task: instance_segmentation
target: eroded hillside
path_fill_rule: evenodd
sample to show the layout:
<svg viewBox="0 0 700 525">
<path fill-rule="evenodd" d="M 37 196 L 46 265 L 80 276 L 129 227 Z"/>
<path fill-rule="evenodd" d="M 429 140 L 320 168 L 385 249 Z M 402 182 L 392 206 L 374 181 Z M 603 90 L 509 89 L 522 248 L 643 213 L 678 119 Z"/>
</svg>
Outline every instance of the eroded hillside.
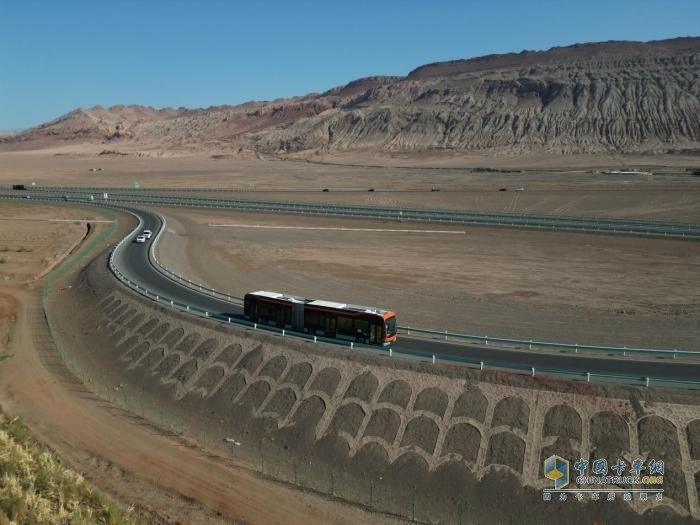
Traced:
<svg viewBox="0 0 700 525">
<path fill-rule="evenodd" d="M 115 149 L 244 153 L 264 153 L 349 150 L 418 151 L 437 149 L 468 151 L 591 153 L 602 151 L 645 151 L 662 152 L 672 148 L 697 147 L 700 142 L 700 38 L 684 38 L 647 43 L 615 42 L 576 45 L 539 52 L 499 55 L 425 65 L 402 77 L 369 77 L 322 93 L 287 99 L 199 109 L 156 109 L 137 106 L 119 106 L 76 110 L 52 122 L 0 139 L 1 149 L 29 149 L 86 142 L 104 145 L 108 152 Z"/>
</svg>

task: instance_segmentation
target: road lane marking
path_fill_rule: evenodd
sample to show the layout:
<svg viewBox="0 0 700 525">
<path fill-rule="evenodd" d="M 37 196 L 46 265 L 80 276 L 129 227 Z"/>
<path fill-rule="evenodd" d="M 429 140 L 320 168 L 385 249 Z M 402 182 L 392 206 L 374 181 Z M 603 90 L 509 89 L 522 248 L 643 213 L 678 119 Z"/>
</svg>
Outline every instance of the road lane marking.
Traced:
<svg viewBox="0 0 700 525">
<path fill-rule="evenodd" d="M 318 230 L 341 231 L 378 232 L 420 233 L 441 234 L 465 234 L 468 232 L 461 230 L 429 230 L 407 229 L 383 229 L 361 228 L 333 227 L 312 227 L 290 226 L 260 225 L 238 224 L 213 224 L 209 223 L 209 227 L 251 228 L 264 229 L 277 229 L 300 230 Z"/>
</svg>

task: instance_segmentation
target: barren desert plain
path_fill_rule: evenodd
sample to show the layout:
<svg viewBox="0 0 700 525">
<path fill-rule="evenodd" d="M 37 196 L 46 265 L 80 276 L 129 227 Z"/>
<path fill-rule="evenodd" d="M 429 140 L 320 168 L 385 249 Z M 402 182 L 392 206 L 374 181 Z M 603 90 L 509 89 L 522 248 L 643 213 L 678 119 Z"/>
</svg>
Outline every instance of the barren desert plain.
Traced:
<svg viewBox="0 0 700 525">
<path fill-rule="evenodd" d="M 693 241 L 411 222 L 328 218 L 160 206 L 168 227 L 158 247 L 158 257 L 178 273 L 238 295 L 254 289 L 270 289 L 314 297 L 388 307 L 398 313 L 401 324 L 488 335 L 596 344 L 695 349 L 700 341 L 700 248 Z M 222 466 L 194 445 L 209 425 L 198 416 L 185 425 L 189 432 L 175 437 L 105 402 L 96 377 L 110 377 L 106 383 L 170 407 L 183 418 L 201 409 L 156 385 L 147 396 L 144 378 L 119 376 L 117 360 L 106 371 L 96 352 L 102 323 L 83 313 L 85 279 L 78 268 L 70 271 L 50 300 L 59 329 L 88 378 L 85 389 L 68 381 L 51 381 L 59 364 L 47 364 L 38 330 L 29 328 L 38 312 L 39 278 L 65 256 L 111 224 L 108 217 L 88 207 L 2 202 L 3 288 L 4 331 L 9 351 L 23 359 L 11 359 L 3 368 L 2 407 L 10 413 L 21 413 L 32 429 L 68 462 L 125 505 L 134 505 L 146 521 L 208 523 L 218 521 L 308 523 L 391 522 L 395 519 L 278 484 L 237 466 Z M 444 166 L 411 156 L 323 158 L 323 163 L 286 160 L 88 154 L 78 151 L 0 153 L 0 183 L 87 187 L 128 187 L 138 180 L 143 191 L 184 191 L 193 188 L 221 197 L 609 217 L 696 223 L 700 218 L 700 179 L 693 174 L 693 157 L 634 157 L 622 162 L 645 174 L 610 174 L 621 162 L 610 157 L 532 159 L 519 167 L 512 158 L 497 159 L 493 173 L 481 169 L 489 159 L 453 158 Z M 498 455 L 514 443 L 496 441 L 497 434 L 482 429 L 484 444 L 462 455 L 475 454 L 472 467 L 486 488 L 507 483 L 491 477 L 505 470 L 486 465 L 504 463 L 525 474 L 527 460 Z M 599 410 L 620 398 L 619 417 L 626 418 L 637 394 L 564 388 L 555 381 L 551 386 L 499 387 L 494 402 L 540 388 L 569 391 L 573 407 L 586 398 Z M 544 446 L 518 408 L 509 408 L 511 416 L 501 416 L 508 427 L 533 447 Z M 675 407 L 688 407 L 676 424 L 694 419 L 694 396 L 657 395 Z M 585 438 L 575 434 L 568 446 L 582 447 L 592 439 L 607 448 L 618 442 L 617 430 Z M 341 408 L 329 428 L 332 432 L 352 432 L 358 416 Z M 674 481 L 677 514 L 696 507 L 683 492 L 691 487 L 686 481 Z M 408 472 L 420 480 L 422 469 L 403 459 L 386 473 L 387 481 Z M 106 247 L 134 225 L 132 218 L 118 213 L 118 230 L 99 246 Z M 308 448 L 315 461 L 344 461 L 342 452 Z M 366 449 L 358 454 L 348 473 L 378 461 Z M 172 465 L 171 447 L 180 447 L 188 468 Z M 390 420 L 370 424 L 366 432 L 390 433 Z M 266 442 L 271 434 L 250 421 L 251 435 Z M 285 502 L 283 516 L 264 503 L 271 498 Z M 422 433 L 400 451 L 423 445 L 429 434 Z M 307 444 L 303 435 L 271 438 L 271 451 L 280 438 Z M 629 428 L 653 437 L 664 427 L 639 430 L 633 420 Z M 615 516 L 631 524 L 637 515 L 615 510 Z M 292 459 L 312 445 L 289 445 Z M 662 523 L 665 513 L 653 512 L 645 517 Z M 231 500 L 227 487 L 233 483 L 240 498 Z M 654 393 L 641 403 L 652 412 Z M 532 400 L 527 412 L 545 410 Z M 548 419 L 548 425 L 563 429 L 567 424 Z M 77 427 L 66 422 L 79 419 L 91 423 Z M 484 378 L 481 387 L 486 393 L 493 378 Z M 405 516 L 406 507 L 385 509 Z M 460 484 L 448 477 L 433 482 Z M 209 442 L 216 458 L 223 451 Z M 414 386 L 424 380 L 406 378 Z"/>
</svg>

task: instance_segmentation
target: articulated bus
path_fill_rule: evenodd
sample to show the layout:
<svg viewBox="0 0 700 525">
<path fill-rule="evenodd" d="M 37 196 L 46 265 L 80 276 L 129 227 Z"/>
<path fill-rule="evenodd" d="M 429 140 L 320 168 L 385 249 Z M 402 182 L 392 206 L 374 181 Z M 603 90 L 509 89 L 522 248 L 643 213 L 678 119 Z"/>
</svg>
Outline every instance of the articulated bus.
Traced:
<svg viewBox="0 0 700 525">
<path fill-rule="evenodd" d="M 395 312 L 378 308 L 346 304 L 321 300 L 315 300 L 272 292 L 258 291 L 247 293 L 244 298 L 244 316 L 250 321 L 310 334 L 368 344 L 390 345 L 396 338 L 397 328 Z"/>
</svg>

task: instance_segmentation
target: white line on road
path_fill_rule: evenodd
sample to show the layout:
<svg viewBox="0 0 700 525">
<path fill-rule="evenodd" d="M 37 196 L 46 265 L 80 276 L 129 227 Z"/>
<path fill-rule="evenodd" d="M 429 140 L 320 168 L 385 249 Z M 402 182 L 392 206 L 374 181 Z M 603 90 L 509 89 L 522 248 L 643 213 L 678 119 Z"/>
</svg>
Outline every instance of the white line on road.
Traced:
<svg viewBox="0 0 700 525">
<path fill-rule="evenodd" d="M 208 224 L 209 227 L 221 227 L 244 228 L 275 229 L 306 230 L 319 230 L 342 231 L 380 232 L 418 233 L 443 234 L 466 234 L 466 231 L 460 230 L 428 230 L 406 229 L 381 229 L 359 228 L 335 227 L 312 227 L 290 226 L 258 225 L 238 224 Z"/>
</svg>

